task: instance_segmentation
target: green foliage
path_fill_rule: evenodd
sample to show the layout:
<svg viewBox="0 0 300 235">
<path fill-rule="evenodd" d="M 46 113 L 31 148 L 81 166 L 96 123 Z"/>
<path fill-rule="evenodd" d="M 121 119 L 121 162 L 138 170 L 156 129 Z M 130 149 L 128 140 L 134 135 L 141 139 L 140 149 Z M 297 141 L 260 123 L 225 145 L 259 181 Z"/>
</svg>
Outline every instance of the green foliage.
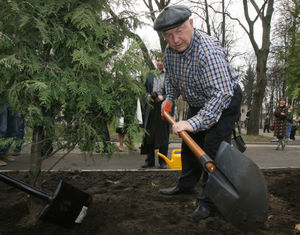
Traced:
<svg viewBox="0 0 300 235">
<path fill-rule="evenodd" d="M 55 0 L 40 1 L 36 0 L 25 1 L 17 0 L 2 0 L 0 4 L 0 16 L 2 20 L 0 24 L 0 85 L 1 103 L 9 102 L 12 108 L 20 113 L 26 120 L 26 125 L 33 130 L 39 126 L 46 130 L 54 130 L 54 125 L 60 125 L 61 129 L 59 134 L 54 137 L 57 146 L 62 147 L 64 142 L 69 144 L 64 147 L 69 148 L 78 142 L 81 150 L 90 152 L 96 148 L 97 142 L 104 140 L 105 125 L 110 122 L 114 122 L 122 111 L 129 114 L 129 122 L 135 130 L 136 124 L 134 119 L 136 100 L 143 92 L 143 82 L 138 77 L 143 69 L 143 59 L 134 43 L 126 52 L 122 54 L 125 35 L 121 30 L 122 26 L 117 24 L 112 25 L 106 9 L 108 3 L 104 0 L 67 0 L 63 1 Z"/>
<path fill-rule="evenodd" d="M 298 100 L 300 100 L 300 82 L 299 84 L 300 76 L 300 69 L 299 65 L 300 57 L 300 33 L 295 34 L 295 43 L 293 47 L 289 48 L 288 49 L 288 58 L 285 64 L 286 72 L 287 70 L 287 75 L 288 93 L 291 98 Z"/>
<path fill-rule="evenodd" d="M 281 16 L 283 20 L 279 22 L 279 32 L 282 38 L 282 45 L 277 49 L 278 55 L 278 59 L 283 65 L 284 73 L 282 78 L 286 80 L 287 90 L 287 95 L 290 99 L 295 100 L 300 100 L 300 86 L 299 82 L 300 76 L 300 69 L 299 65 L 300 55 L 300 20 L 299 16 L 300 12 L 300 4 L 298 0 L 282 0 L 281 5 Z"/>
</svg>

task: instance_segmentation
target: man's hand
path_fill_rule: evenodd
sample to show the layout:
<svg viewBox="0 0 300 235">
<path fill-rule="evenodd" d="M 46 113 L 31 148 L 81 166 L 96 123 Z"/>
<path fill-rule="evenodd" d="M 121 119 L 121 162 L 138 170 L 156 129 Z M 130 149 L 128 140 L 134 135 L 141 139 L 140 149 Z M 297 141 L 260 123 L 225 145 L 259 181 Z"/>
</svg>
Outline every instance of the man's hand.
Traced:
<svg viewBox="0 0 300 235">
<path fill-rule="evenodd" d="M 153 101 L 153 100 L 150 94 L 149 95 L 148 93 L 146 99 L 148 103 L 149 101 L 149 103 Z"/>
<path fill-rule="evenodd" d="M 184 131 L 192 132 L 193 131 L 193 127 L 186 121 L 178 121 L 180 122 L 176 122 L 172 127 L 174 133 L 178 135 L 179 132 Z"/>
<path fill-rule="evenodd" d="M 170 113 L 172 108 L 172 101 L 167 99 L 162 103 L 161 108 L 161 116 L 162 120 L 165 120 L 164 113 L 165 112 Z"/>
<path fill-rule="evenodd" d="M 155 100 L 156 102 L 160 102 L 164 100 L 164 97 L 162 95 L 158 95 Z"/>
</svg>

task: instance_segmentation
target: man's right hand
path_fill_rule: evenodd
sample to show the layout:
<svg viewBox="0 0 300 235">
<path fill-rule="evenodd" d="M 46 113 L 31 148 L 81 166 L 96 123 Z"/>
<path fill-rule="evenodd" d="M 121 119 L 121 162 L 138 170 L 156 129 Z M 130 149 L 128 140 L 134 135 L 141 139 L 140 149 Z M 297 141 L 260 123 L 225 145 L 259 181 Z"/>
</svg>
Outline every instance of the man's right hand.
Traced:
<svg viewBox="0 0 300 235">
<path fill-rule="evenodd" d="M 172 101 L 167 99 L 162 103 L 161 108 L 161 116 L 162 120 L 165 120 L 164 113 L 165 112 L 170 113 L 172 108 L 173 103 L 172 102 Z"/>
</svg>

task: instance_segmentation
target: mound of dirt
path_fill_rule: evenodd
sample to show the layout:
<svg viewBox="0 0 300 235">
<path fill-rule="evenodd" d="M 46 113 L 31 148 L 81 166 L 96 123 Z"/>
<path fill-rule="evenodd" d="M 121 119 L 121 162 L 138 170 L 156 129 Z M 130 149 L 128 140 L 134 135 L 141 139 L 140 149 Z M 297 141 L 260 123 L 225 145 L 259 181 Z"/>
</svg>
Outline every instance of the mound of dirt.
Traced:
<svg viewBox="0 0 300 235">
<path fill-rule="evenodd" d="M 56 188 L 60 179 L 90 194 L 93 199 L 83 223 L 76 225 L 72 228 L 66 228 L 53 224 L 40 221 L 36 224 L 24 227 L 21 223 L 22 219 L 28 214 L 27 202 L 28 198 L 26 194 L 19 190 L 0 182 L 0 235 L 13 234 L 41 234 L 45 235 L 62 234 L 168 234 L 240 234 L 242 233 L 230 224 L 219 214 L 197 223 L 190 222 L 186 217 L 195 210 L 197 194 L 191 195 L 164 196 L 159 194 L 158 189 L 175 185 L 180 172 L 176 171 L 113 171 L 111 172 L 64 172 L 48 173 L 43 176 L 43 191 L 51 195 Z M 300 223 L 300 169 L 263 170 L 268 185 L 270 205 L 268 220 L 263 227 L 252 234 L 297 234 L 296 226 Z M 26 182 L 29 178 L 23 173 L 13 172 L 8 175 Z M 198 192 L 202 191 L 199 185 Z"/>
</svg>

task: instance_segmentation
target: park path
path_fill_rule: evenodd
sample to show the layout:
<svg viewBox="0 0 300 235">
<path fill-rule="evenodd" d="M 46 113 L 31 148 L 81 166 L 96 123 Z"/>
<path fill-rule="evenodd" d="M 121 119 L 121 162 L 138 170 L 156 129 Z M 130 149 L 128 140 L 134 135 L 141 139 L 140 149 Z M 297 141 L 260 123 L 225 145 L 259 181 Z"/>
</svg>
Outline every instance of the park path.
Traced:
<svg viewBox="0 0 300 235">
<path fill-rule="evenodd" d="M 101 171 L 118 170 L 127 171 L 144 170 L 140 168 L 144 163 L 145 155 L 140 155 L 139 151 L 132 151 L 124 150 L 126 152 L 116 153 L 109 157 L 104 154 L 95 154 L 92 156 L 87 156 L 80 152 L 79 149 L 75 149 L 55 166 L 53 170 L 71 171 L 75 170 L 82 171 Z M 278 168 L 300 168 L 300 136 L 296 136 L 296 141 L 292 141 L 288 143 L 284 151 L 276 151 L 275 149 L 277 144 L 275 138 L 273 141 L 265 143 L 247 143 L 247 149 L 244 154 L 255 162 L 261 169 Z M 25 171 L 29 169 L 29 149 L 25 149 L 22 155 L 16 157 L 16 161 L 8 163 L 8 165 L 0 168 L 0 171 Z M 63 156 L 63 152 L 59 152 L 52 157 L 47 159 L 43 163 L 43 170 L 48 170 Z M 178 142 L 170 144 L 169 158 L 173 149 L 180 149 L 181 144 Z M 272 137 L 272 133 L 264 133 L 260 130 L 261 135 Z M 151 170 L 160 170 L 156 167 L 148 169 Z"/>
</svg>

